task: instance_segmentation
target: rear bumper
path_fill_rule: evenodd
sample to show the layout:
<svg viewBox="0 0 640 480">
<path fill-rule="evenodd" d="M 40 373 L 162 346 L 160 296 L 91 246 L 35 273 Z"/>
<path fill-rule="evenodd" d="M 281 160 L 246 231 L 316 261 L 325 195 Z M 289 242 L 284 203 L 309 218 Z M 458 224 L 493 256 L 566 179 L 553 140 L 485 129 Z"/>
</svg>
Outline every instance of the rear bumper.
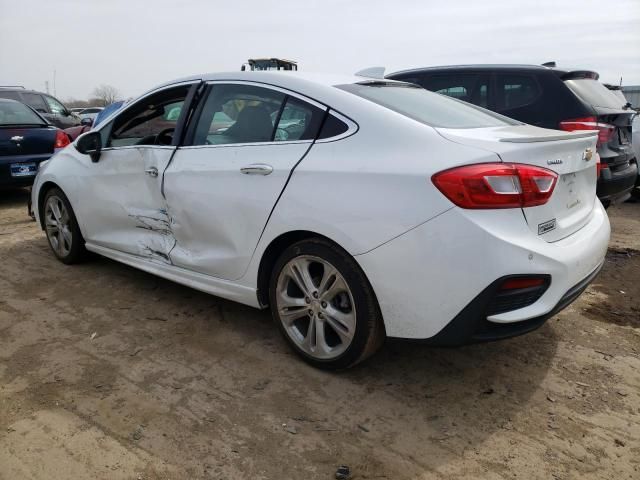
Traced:
<svg viewBox="0 0 640 480">
<path fill-rule="evenodd" d="M 21 176 L 12 176 L 10 167 L 14 164 L 19 164 L 34 163 L 39 167 L 40 163 L 50 158 L 54 153 L 48 153 L 44 154 L 0 157 L 0 187 L 13 186 L 29 186 L 33 184 L 37 171 L 33 175 Z"/>
<path fill-rule="evenodd" d="M 610 232 L 609 222 L 601 203 L 594 199 L 594 208 L 586 225 L 568 237 L 554 242 L 547 242 L 531 232 L 519 209 L 491 210 L 466 210 L 454 208 L 373 250 L 355 257 L 374 288 L 383 316 L 388 336 L 423 340 L 435 337 L 459 316 L 476 319 L 462 321 L 476 326 L 481 319 L 485 330 L 493 330 L 493 338 L 516 335 L 536 328 L 558 309 L 567 305 L 571 292 L 601 266 L 606 253 Z M 487 316 L 484 302 L 476 299 L 494 288 L 497 281 L 512 275 L 548 275 L 551 279 L 548 287 L 540 297 L 528 306 Z M 477 328 L 469 327 L 447 335 L 449 345 L 481 340 L 468 332 Z"/>
<path fill-rule="evenodd" d="M 588 286 L 596 277 L 602 268 L 602 262 L 595 270 L 565 293 L 551 311 L 538 317 L 511 323 L 496 323 L 487 320 L 487 311 L 492 301 L 499 292 L 499 287 L 504 279 L 499 279 L 494 282 L 482 292 L 455 317 L 443 330 L 433 337 L 424 340 L 425 344 L 440 346 L 456 346 L 473 343 L 493 341 L 509 338 L 530 332 L 542 326 L 547 320 L 567 307 L 581 295 Z"/>
<path fill-rule="evenodd" d="M 638 179 L 638 168 L 635 163 L 631 163 L 628 167 L 621 171 L 613 172 L 608 169 L 603 169 L 597 184 L 597 195 L 600 200 L 613 202 L 623 200 L 633 189 Z"/>
</svg>

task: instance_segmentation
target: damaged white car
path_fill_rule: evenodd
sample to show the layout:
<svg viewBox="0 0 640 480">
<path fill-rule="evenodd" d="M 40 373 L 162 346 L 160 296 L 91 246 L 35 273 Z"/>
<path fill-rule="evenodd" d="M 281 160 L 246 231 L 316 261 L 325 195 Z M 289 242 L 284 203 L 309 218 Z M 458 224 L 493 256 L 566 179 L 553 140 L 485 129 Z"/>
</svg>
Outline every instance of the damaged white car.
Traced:
<svg viewBox="0 0 640 480">
<path fill-rule="evenodd" d="M 323 368 L 347 368 L 375 352 L 386 336 L 420 339 L 432 344 L 450 345 L 504 338 L 533 330 L 577 297 L 601 269 L 610 233 L 608 219 L 596 195 L 597 132 L 566 133 L 529 126 L 405 83 L 359 77 L 266 72 L 236 72 L 196 76 L 165 84 L 141 96 L 41 166 L 31 193 L 37 216 L 55 255 L 66 264 L 78 262 L 88 250 L 194 288 L 259 308 L 269 307 L 285 338 L 306 361 Z"/>
</svg>

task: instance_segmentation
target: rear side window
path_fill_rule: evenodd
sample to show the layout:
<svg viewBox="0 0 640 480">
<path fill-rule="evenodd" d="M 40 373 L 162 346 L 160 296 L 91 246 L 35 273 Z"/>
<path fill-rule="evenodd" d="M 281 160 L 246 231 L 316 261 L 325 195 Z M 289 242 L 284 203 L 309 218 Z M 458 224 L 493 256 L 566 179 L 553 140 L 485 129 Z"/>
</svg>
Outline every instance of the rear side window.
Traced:
<svg viewBox="0 0 640 480">
<path fill-rule="evenodd" d="M 213 145 L 264 142 L 272 141 L 275 133 L 275 125 L 285 100 L 285 94 L 277 91 L 255 86 L 236 84 L 215 84 L 211 89 L 201 111 L 196 127 L 192 145 Z"/>
<path fill-rule="evenodd" d="M 342 85 L 337 87 L 420 122 L 434 127 L 451 128 L 476 128 L 512 125 L 517 125 L 521 123 L 480 108 L 415 86 L 382 82 L 369 82 L 365 83 Z"/>
<path fill-rule="evenodd" d="M 448 75 L 438 75 L 425 77 L 417 82 L 428 90 L 487 108 L 488 103 L 488 94 L 489 76 L 481 74 L 452 74 Z"/>
<path fill-rule="evenodd" d="M 293 97 L 288 97 L 284 107 L 279 117 L 274 138 L 275 141 L 313 140 L 317 135 L 324 115 L 324 111 L 308 103 Z"/>
<path fill-rule="evenodd" d="M 532 103 L 540 96 L 541 90 L 535 78 L 531 76 L 525 75 L 498 74 L 496 77 L 496 108 L 499 112 L 513 109 L 523 107 Z"/>
<path fill-rule="evenodd" d="M 349 127 L 347 124 L 330 113 L 328 113 L 321 130 L 318 136 L 318 139 L 325 139 L 335 137 L 343 134 L 348 131 Z"/>
<path fill-rule="evenodd" d="M 318 133 L 325 111 L 302 100 L 268 88 L 241 84 L 214 84 L 204 104 L 196 125 L 192 145 L 211 145 L 309 140 L 314 139 Z"/>
<path fill-rule="evenodd" d="M 21 93 L 23 102 L 27 104 L 33 108 L 37 111 L 43 113 L 48 113 L 47 107 L 41 95 L 33 93 Z"/>
<path fill-rule="evenodd" d="M 573 93 L 577 95 L 582 100 L 589 105 L 614 109 L 621 109 L 627 102 L 622 100 L 612 91 L 596 80 L 592 79 L 576 79 L 574 80 L 566 80 L 565 83 Z"/>
</svg>

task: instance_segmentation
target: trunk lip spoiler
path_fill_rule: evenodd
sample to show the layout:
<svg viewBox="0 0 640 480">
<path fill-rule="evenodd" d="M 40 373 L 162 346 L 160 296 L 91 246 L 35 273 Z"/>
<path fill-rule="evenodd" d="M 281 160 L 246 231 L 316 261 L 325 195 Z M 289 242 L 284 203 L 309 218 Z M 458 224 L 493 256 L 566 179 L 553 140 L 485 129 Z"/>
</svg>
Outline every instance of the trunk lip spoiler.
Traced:
<svg viewBox="0 0 640 480">
<path fill-rule="evenodd" d="M 500 138 L 498 142 L 513 143 L 531 143 L 542 142 L 557 141 L 570 140 L 584 138 L 597 137 L 599 131 L 595 130 L 587 130 L 589 131 L 573 132 L 567 132 L 559 133 L 556 135 L 534 136 L 527 136 L 508 138 Z"/>
</svg>

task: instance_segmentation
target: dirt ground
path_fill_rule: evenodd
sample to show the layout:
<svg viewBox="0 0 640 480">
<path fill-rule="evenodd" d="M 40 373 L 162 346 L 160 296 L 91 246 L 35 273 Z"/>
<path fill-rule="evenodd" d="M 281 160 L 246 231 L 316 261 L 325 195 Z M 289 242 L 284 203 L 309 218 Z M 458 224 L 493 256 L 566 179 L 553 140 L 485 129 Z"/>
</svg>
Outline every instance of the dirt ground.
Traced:
<svg viewBox="0 0 640 480">
<path fill-rule="evenodd" d="M 349 465 L 354 479 L 471 478 L 640 479 L 640 204 L 626 204 L 610 208 L 613 236 L 605 269 L 581 299 L 533 334 L 505 341 L 453 349 L 436 349 L 406 342 L 388 341 L 378 355 L 362 365 L 343 373 L 326 373 L 307 366 L 290 351 L 271 322 L 269 314 L 203 294 L 100 257 L 79 266 L 65 266 L 52 257 L 44 235 L 26 215 L 26 191 L 0 192 L 0 479 L 332 479 L 339 465 Z"/>
</svg>

